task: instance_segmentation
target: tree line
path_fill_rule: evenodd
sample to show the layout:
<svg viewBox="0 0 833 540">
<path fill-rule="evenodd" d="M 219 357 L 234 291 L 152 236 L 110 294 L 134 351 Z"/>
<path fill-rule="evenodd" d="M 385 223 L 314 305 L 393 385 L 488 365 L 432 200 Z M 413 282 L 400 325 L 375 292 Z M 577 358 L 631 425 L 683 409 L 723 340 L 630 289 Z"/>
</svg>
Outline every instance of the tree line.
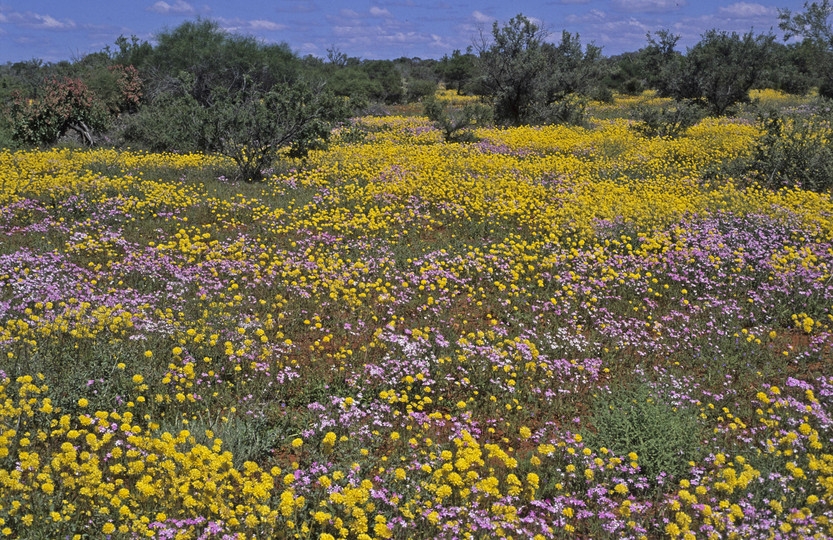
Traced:
<svg viewBox="0 0 833 540">
<path fill-rule="evenodd" d="M 372 114 L 394 104 L 419 102 L 451 139 L 470 122 L 490 120 L 501 126 L 581 121 L 586 100 L 612 100 L 613 93 L 636 94 L 651 89 L 682 104 L 716 115 L 728 114 L 736 104 L 745 102 L 751 88 L 770 88 L 801 95 L 816 87 L 821 96 L 833 97 L 833 36 L 830 0 L 805 4 L 802 12 L 780 11 L 780 26 L 787 42 L 778 41 L 773 34 L 741 34 L 710 30 L 684 52 L 678 49 L 679 37 L 664 29 L 646 36 L 646 45 L 637 51 L 606 57 L 595 44 L 582 44 L 579 34 L 563 31 L 556 42 L 545 29 L 521 14 L 482 33 L 466 51 L 456 50 L 440 59 L 363 60 L 330 47 L 325 58 L 298 55 L 286 44 L 266 44 L 254 38 L 225 32 L 215 21 L 198 19 L 159 33 L 155 44 L 121 36 L 113 46 L 68 62 L 47 63 L 36 60 L 0 65 L 0 146 L 50 145 L 72 132 L 87 144 L 128 144 L 155 150 L 220 152 L 238 161 L 241 176 L 253 181 L 279 151 L 302 157 L 311 149 L 326 143 L 332 126 L 356 114 Z M 440 84 L 461 94 L 480 97 L 480 104 L 452 111 L 431 100 Z"/>
</svg>

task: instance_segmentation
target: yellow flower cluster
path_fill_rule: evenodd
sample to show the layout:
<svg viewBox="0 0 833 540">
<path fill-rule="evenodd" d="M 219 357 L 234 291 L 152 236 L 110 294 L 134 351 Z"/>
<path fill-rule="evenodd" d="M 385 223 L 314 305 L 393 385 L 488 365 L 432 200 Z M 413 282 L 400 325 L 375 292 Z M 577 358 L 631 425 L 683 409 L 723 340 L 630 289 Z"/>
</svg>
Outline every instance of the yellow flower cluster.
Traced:
<svg viewBox="0 0 833 540">
<path fill-rule="evenodd" d="M 120 413 L 99 411 L 91 415 L 59 415 L 51 406 L 47 388 L 28 375 L 12 383 L 7 379 L 0 382 L 0 458 L 14 453 L 19 466 L 12 470 L 0 469 L 0 515 L 7 525 L 22 533 L 24 527 L 31 525 L 31 515 L 56 512 L 56 519 L 47 528 L 54 534 L 71 531 L 80 523 L 91 521 L 107 529 L 144 536 L 153 536 L 148 526 L 160 513 L 175 516 L 199 516 L 221 520 L 231 528 L 251 536 L 285 526 L 278 517 L 292 517 L 300 504 L 291 487 L 282 491 L 280 508 L 269 506 L 275 486 L 274 478 L 281 470 L 264 471 L 255 463 L 247 462 L 240 471 L 233 466 L 231 452 L 221 452 L 222 441 L 216 438 L 211 447 L 198 444 L 186 429 L 174 434 L 143 428 L 131 412 Z M 53 499 L 59 492 L 63 501 Z"/>
</svg>

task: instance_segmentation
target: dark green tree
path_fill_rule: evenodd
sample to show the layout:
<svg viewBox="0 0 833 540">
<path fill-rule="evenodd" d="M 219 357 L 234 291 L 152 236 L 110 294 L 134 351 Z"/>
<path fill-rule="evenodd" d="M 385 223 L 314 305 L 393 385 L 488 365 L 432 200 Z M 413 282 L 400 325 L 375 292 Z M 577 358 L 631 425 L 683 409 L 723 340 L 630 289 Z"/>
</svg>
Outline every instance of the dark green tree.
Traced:
<svg viewBox="0 0 833 540">
<path fill-rule="evenodd" d="M 262 179 L 264 170 L 270 166 L 284 153 L 290 157 L 306 157 L 309 151 L 325 143 L 334 124 L 346 120 L 350 112 L 347 101 L 321 88 L 315 88 L 303 83 L 296 83 L 289 87 L 262 92 L 251 89 L 225 97 L 215 96 L 213 110 L 208 123 L 204 128 L 209 148 L 233 159 L 237 165 L 239 177 L 247 181 L 256 181 Z"/>
<path fill-rule="evenodd" d="M 371 100 L 389 104 L 393 104 L 402 102 L 405 95 L 405 90 L 403 84 L 402 77 L 395 67 L 392 61 L 384 60 L 372 60 L 362 62 L 361 69 L 368 77 L 372 83 L 369 98 Z"/>
<path fill-rule="evenodd" d="M 755 86 L 759 88 L 768 88 L 782 91 L 788 93 L 802 95 L 808 93 L 812 87 L 819 85 L 819 61 L 818 50 L 809 41 L 804 41 L 787 45 L 772 42 L 769 60 L 763 70 Z"/>
<path fill-rule="evenodd" d="M 211 106 L 201 105 L 187 89 L 194 81 L 184 74 L 179 85 L 183 90 L 169 92 L 158 97 L 152 106 L 143 109 L 126 132 L 127 139 L 158 151 L 169 150 L 215 152 L 228 156 L 237 164 L 237 177 L 249 181 L 261 180 L 264 171 L 283 155 L 304 158 L 310 150 L 326 143 L 331 129 L 337 123 L 346 120 L 350 113 L 348 101 L 319 86 L 313 86 L 301 81 L 263 91 L 247 81 L 245 90 L 231 92 L 217 87 L 210 98 Z"/>
<path fill-rule="evenodd" d="M 545 42 L 546 32 L 522 15 L 517 15 L 502 27 L 494 22 L 491 41 L 481 35 L 478 46 L 483 76 L 483 84 L 487 94 L 493 100 L 495 122 L 510 125 L 553 123 L 582 123 L 584 115 L 584 100 L 576 94 L 587 94 L 601 82 L 600 49 L 592 45 L 582 49 L 579 36 L 564 31 L 560 42 L 556 45 Z"/>
<path fill-rule="evenodd" d="M 491 41 L 482 33 L 476 47 L 480 55 L 484 86 L 493 100 L 495 120 L 500 123 L 515 125 L 529 123 L 534 116 L 533 112 L 536 101 L 540 98 L 541 89 L 545 86 L 548 72 L 547 59 L 543 45 L 547 33 L 525 16 L 518 14 L 502 27 L 496 22 L 492 26 Z"/>
<path fill-rule="evenodd" d="M 222 30 L 215 21 L 199 19 L 186 22 L 174 29 L 157 35 L 157 44 L 143 66 L 149 98 L 169 91 L 179 83 L 179 73 L 186 72 L 194 78 L 189 91 L 201 105 L 209 105 L 215 89 L 222 88 L 232 93 L 248 89 L 247 85 L 254 85 L 262 90 L 269 90 L 276 84 L 287 84 L 297 80 L 300 68 L 300 60 L 294 55 L 286 44 L 274 45 L 263 45 L 253 38 L 231 34 Z"/>
<path fill-rule="evenodd" d="M 805 2 L 804 11 L 797 13 L 792 13 L 789 9 L 779 10 L 780 27 L 784 32 L 784 39 L 788 40 L 793 37 L 801 37 L 806 48 L 803 52 L 810 56 L 812 65 L 816 67 L 816 75 L 820 95 L 833 99 L 833 25 L 831 25 L 831 15 L 833 15 L 833 4 L 827 0 L 820 2 Z"/>
<path fill-rule="evenodd" d="M 105 51 L 109 52 L 114 62 L 123 65 L 132 65 L 138 69 L 141 69 L 153 51 L 152 45 L 146 41 L 140 40 L 137 36 L 133 35 L 128 39 L 124 35 L 120 35 L 114 43 L 118 50 L 111 51 L 109 47 L 105 47 Z"/>
<path fill-rule="evenodd" d="M 378 91 L 378 86 L 370 78 L 366 72 L 356 67 L 342 67 L 333 71 L 327 75 L 327 86 L 337 96 L 349 97 L 351 101 L 356 102 L 365 103 L 370 99 L 372 95 L 376 95 Z"/>
<path fill-rule="evenodd" d="M 563 30 L 561 41 L 556 45 L 544 44 L 544 50 L 548 68 L 548 78 L 545 88 L 547 94 L 545 98 L 547 103 L 561 100 L 572 94 L 580 94 L 587 95 L 602 82 L 601 49 L 592 44 L 582 48 L 580 36 Z"/>
<path fill-rule="evenodd" d="M 669 30 L 665 29 L 647 35 L 648 45 L 639 51 L 639 62 L 645 86 L 656 90 L 661 97 L 672 97 L 675 92 L 675 81 L 679 76 L 683 59 L 682 55 L 675 49 L 680 36 L 672 34 Z"/>
<path fill-rule="evenodd" d="M 451 56 L 446 55 L 435 65 L 435 71 L 438 76 L 445 84 L 446 88 L 455 90 L 459 93 L 464 94 L 469 93 L 475 81 L 480 75 L 479 57 L 472 53 L 470 47 L 464 54 L 458 49 L 453 51 Z"/>
<path fill-rule="evenodd" d="M 140 109 L 138 113 L 131 118 L 123 134 L 125 142 L 143 147 L 153 151 L 174 151 L 187 152 L 210 151 L 211 147 L 205 127 L 209 122 L 211 110 L 198 102 L 189 90 L 194 78 L 183 72 L 172 89 L 156 96 L 153 101 Z"/>
<path fill-rule="evenodd" d="M 748 92 L 752 89 L 768 62 L 770 45 L 774 36 L 755 36 L 750 32 L 741 36 L 734 32 L 730 34 L 723 31 L 711 30 L 703 34 L 701 41 L 689 50 L 676 75 L 671 78 L 671 95 L 677 99 L 695 99 L 705 101 L 713 114 L 722 115 L 733 105 L 749 101 Z"/>
<path fill-rule="evenodd" d="M 638 52 L 630 52 L 602 59 L 602 62 L 605 66 L 604 84 L 608 87 L 621 93 L 634 95 L 639 94 L 645 90 L 646 86 L 643 67 L 640 61 L 640 57 Z"/>
</svg>

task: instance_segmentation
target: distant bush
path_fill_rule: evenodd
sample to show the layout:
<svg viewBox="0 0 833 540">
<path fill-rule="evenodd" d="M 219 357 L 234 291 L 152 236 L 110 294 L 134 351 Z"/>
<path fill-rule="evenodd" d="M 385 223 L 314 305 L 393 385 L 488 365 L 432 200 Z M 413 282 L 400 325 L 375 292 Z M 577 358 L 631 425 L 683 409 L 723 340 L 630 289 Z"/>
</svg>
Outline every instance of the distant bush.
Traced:
<svg viewBox="0 0 833 540">
<path fill-rule="evenodd" d="M 338 98 L 327 92 L 299 83 L 287 88 L 272 90 L 268 92 L 242 92 L 224 99 L 218 99 L 212 107 L 210 122 L 205 131 L 209 140 L 209 148 L 233 159 L 238 167 L 238 174 L 243 180 L 254 181 L 262 180 L 262 171 L 267 168 L 284 152 L 290 157 L 305 158 L 310 150 L 319 147 L 328 140 L 333 125 L 346 120 L 350 112 L 346 98 Z"/>
<path fill-rule="evenodd" d="M 697 103 L 681 101 L 669 106 L 641 106 L 636 109 L 635 115 L 638 122 L 632 128 L 638 132 L 649 137 L 660 137 L 675 138 L 681 135 L 690 127 L 698 123 L 705 115 L 705 111 Z"/>
<path fill-rule="evenodd" d="M 474 140 L 474 136 L 471 131 L 471 127 L 492 123 L 492 109 L 486 105 L 479 103 L 469 103 L 460 108 L 444 104 L 441 100 L 433 99 L 425 100 L 424 107 L 425 114 L 443 134 L 444 140 L 448 142 L 470 142 Z"/>
<path fill-rule="evenodd" d="M 535 124 L 564 124 L 569 125 L 582 126 L 587 123 L 587 98 L 574 94 L 569 94 L 561 99 L 547 104 L 542 103 L 534 105 L 532 117 Z"/>
<path fill-rule="evenodd" d="M 417 102 L 432 96 L 436 93 L 438 85 L 435 81 L 423 79 L 413 79 L 408 81 L 407 90 L 407 98 L 409 102 Z"/>
<path fill-rule="evenodd" d="M 720 116 L 728 113 L 735 104 L 749 102 L 748 94 L 760 77 L 767 62 L 767 55 L 772 36 L 755 36 L 750 32 L 742 36 L 732 33 L 711 30 L 703 34 L 701 41 L 691 48 L 681 62 L 677 63 L 677 67 L 669 72 L 670 95 L 678 99 L 699 99 L 707 104 L 712 114 Z"/>
<path fill-rule="evenodd" d="M 123 133 L 123 138 L 127 144 L 136 145 L 152 151 L 168 151 L 175 150 L 184 152 L 206 150 L 210 144 L 203 131 L 203 127 L 207 120 L 207 110 L 199 104 L 193 96 L 188 93 L 168 92 L 157 97 L 153 103 L 145 106 L 131 118 Z"/>
<path fill-rule="evenodd" d="M 615 99 L 613 91 L 609 87 L 605 86 L 598 86 L 590 92 L 589 96 L 591 100 L 606 103 L 614 103 Z"/>
</svg>

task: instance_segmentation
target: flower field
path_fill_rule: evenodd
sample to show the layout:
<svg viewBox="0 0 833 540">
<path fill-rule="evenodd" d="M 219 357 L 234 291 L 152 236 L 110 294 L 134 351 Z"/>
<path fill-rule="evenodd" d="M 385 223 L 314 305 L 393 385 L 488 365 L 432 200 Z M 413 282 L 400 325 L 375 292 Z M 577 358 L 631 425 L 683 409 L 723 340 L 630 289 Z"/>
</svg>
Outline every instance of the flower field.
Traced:
<svg viewBox="0 0 833 540">
<path fill-rule="evenodd" d="M 222 176 L 231 164 L 209 156 L 58 149 L 0 154 L 0 535 L 25 538 L 773 538 L 832 537 L 833 517 L 833 203 L 828 196 L 790 188 L 773 191 L 727 179 L 719 166 L 749 152 L 760 131 L 741 119 L 704 120 L 679 139 L 644 138 L 622 120 L 599 121 L 592 127 L 478 129 L 476 144 L 447 144 L 425 118 L 369 116 L 341 129 L 331 147 L 259 184 L 235 183 Z"/>
</svg>

